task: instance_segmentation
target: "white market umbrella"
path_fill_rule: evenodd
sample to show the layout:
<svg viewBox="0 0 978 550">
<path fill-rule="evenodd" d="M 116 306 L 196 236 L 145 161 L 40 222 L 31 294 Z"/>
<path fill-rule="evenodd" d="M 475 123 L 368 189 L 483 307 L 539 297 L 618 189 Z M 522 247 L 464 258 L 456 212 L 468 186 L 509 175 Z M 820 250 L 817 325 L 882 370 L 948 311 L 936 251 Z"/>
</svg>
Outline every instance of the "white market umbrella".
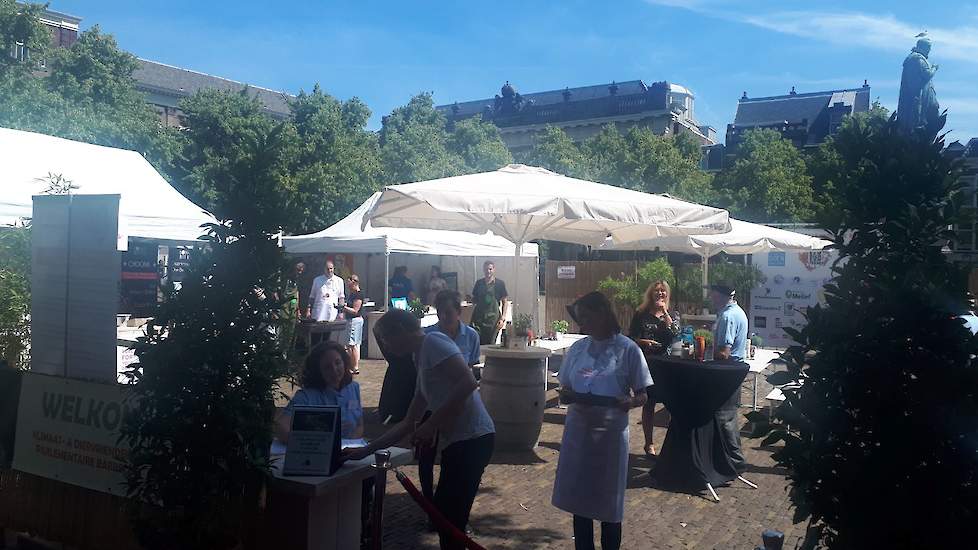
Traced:
<svg viewBox="0 0 978 550">
<path fill-rule="evenodd" d="M 537 239 L 545 239 L 596 246 L 610 237 L 615 244 L 660 237 L 720 233 L 731 230 L 728 213 L 724 210 L 670 198 L 568 177 L 537 167 L 512 164 L 495 171 L 452 177 L 386 187 L 372 208 L 364 215 L 362 226 L 439 229 L 480 233 L 491 231 L 513 242 L 515 255 L 519 257 L 522 244 Z M 514 287 L 518 290 L 518 277 Z"/>
<path fill-rule="evenodd" d="M 666 237 L 621 243 L 607 242 L 602 245 L 603 250 L 653 250 L 657 248 L 663 251 L 686 253 L 700 255 L 702 262 L 702 282 L 705 289 L 708 283 L 708 258 L 722 252 L 730 254 L 748 254 L 773 251 L 812 251 L 824 249 L 832 243 L 827 240 L 760 224 L 731 219 L 731 231 L 708 235 L 692 235 L 681 237 Z"/>
</svg>

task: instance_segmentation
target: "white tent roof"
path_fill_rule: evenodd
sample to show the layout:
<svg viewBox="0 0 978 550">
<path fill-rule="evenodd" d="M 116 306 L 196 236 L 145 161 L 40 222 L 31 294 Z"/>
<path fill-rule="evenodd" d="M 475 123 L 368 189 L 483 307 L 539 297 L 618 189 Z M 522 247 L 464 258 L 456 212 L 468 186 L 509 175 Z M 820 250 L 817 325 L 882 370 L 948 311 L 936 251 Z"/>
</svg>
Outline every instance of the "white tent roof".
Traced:
<svg viewBox="0 0 978 550">
<path fill-rule="evenodd" d="M 682 237 L 665 237 L 620 244 L 608 242 L 602 249 L 625 250 L 653 250 L 657 248 L 664 251 L 688 253 L 704 256 L 711 256 L 721 252 L 732 254 L 747 254 L 772 251 L 793 251 L 820 250 L 830 245 L 830 241 L 769 226 L 731 219 L 731 231 L 725 233 L 709 235 L 694 235 Z"/>
<path fill-rule="evenodd" d="M 368 224 L 361 230 L 361 225 L 366 212 L 372 208 L 380 196 L 378 191 L 353 212 L 335 224 L 321 231 L 307 235 L 284 237 L 283 244 L 287 252 L 292 254 L 313 253 L 410 253 L 450 256 L 513 256 L 516 246 L 504 238 L 488 233 L 478 235 L 466 232 L 429 229 L 378 228 Z M 523 245 L 522 256 L 538 256 L 537 244 L 528 243 Z"/>
<path fill-rule="evenodd" d="M 599 246 L 609 234 L 619 243 L 665 236 L 722 233 L 730 230 L 728 213 L 723 210 L 670 198 L 568 177 L 537 167 L 512 164 L 498 170 L 386 187 L 375 205 L 363 218 L 364 227 L 369 222 L 375 226 L 427 228 L 476 232 L 491 231 L 514 242 L 525 242 L 540 238 Z"/>
<path fill-rule="evenodd" d="M 44 179 L 52 175 L 60 175 L 75 185 L 74 194 L 120 194 L 120 232 L 129 236 L 161 240 L 196 241 L 203 233 L 199 225 L 216 221 L 211 215 L 181 195 L 137 152 L 83 143 L 36 133 L 0 128 L 0 225 L 13 225 L 22 219 L 32 217 L 32 196 L 43 193 L 50 183 Z"/>
</svg>

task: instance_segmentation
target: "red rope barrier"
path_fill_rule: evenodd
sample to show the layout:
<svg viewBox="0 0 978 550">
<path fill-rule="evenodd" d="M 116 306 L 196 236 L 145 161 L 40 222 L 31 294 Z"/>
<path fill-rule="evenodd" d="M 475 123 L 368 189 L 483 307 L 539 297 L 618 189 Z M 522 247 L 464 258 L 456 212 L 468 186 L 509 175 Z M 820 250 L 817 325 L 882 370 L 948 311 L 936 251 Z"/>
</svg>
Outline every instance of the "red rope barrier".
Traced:
<svg viewBox="0 0 978 550">
<path fill-rule="evenodd" d="M 435 506 L 425 497 L 421 493 L 414 485 L 412 481 L 404 474 L 397 470 L 394 470 L 395 475 L 407 492 L 426 513 L 437 527 L 439 531 L 447 534 L 456 541 L 461 543 L 470 550 L 486 550 L 485 548 L 474 541 L 447 520 Z"/>
</svg>

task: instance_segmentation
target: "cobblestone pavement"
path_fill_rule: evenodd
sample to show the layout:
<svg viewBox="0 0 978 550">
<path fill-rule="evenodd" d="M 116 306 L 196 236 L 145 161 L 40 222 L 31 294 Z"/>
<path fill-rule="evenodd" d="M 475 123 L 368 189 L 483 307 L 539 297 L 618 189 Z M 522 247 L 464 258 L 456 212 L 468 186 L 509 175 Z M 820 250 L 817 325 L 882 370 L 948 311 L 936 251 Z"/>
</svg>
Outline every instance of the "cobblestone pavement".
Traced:
<svg viewBox="0 0 978 550">
<path fill-rule="evenodd" d="M 642 453 L 642 429 L 639 424 L 640 410 L 631 412 L 630 467 L 623 528 L 623 549 L 693 548 L 752 549 L 761 543 L 760 532 L 769 527 L 786 532 L 785 548 L 792 548 L 803 533 L 803 524 L 793 525 L 784 471 L 773 465 L 770 448 L 759 448 L 756 440 L 744 439 L 744 452 L 751 465 L 745 476 L 760 486 L 756 491 L 740 483 L 717 489 L 722 502 L 716 504 L 704 496 L 660 491 L 649 487 L 647 473 L 651 464 Z M 533 453 L 497 453 L 487 469 L 472 512 L 471 527 L 474 539 L 487 548 L 554 549 L 573 548 L 571 517 L 550 504 L 565 411 L 553 407 L 547 410 L 539 445 Z M 426 532 L 423 514 L 392 475 L 387 488 L 384 522 L 384 549 L 438 548 L 437 535 Z M 368 437 L 383 432 L 375 413 L 386 364 L 378 361 L 363 361 L 359 378 L 368 422 Z M 658 449 L 665 435 L 665 428 L 656 428 L 655 442 Z M 417 469 L 409 466 L 403 469 L 417 485 Z M 744 383 L 744 403 L 750 403 L 750 381 Z M 762 377 L 758 393 L 762 399 L 769 389 Z M 663 424 L 660 413 L 655 424 Z"/>
</svg>

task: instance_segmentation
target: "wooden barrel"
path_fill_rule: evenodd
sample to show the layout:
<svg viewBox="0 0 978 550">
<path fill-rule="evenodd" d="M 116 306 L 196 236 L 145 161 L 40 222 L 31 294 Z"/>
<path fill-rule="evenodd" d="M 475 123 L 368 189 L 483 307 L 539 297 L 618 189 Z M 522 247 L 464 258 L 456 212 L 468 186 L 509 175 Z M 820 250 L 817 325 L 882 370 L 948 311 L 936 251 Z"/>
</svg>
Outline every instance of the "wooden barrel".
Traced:
<svg viewBox="0 0 978 550">
<path fill-rule="evenodd" d="M 532 450 L 537 444 L 542 426 L 546 403 L 547 359 L 552 352 L 546 349 L 531 347 L 523 350 L 514 350 L 498 348 L 489 348 L 485 350 L 486 360 L 482 375 L 480 389 L 481 397 L 496 427 L 495 447 L 500 450 Z"/>
</svg>

